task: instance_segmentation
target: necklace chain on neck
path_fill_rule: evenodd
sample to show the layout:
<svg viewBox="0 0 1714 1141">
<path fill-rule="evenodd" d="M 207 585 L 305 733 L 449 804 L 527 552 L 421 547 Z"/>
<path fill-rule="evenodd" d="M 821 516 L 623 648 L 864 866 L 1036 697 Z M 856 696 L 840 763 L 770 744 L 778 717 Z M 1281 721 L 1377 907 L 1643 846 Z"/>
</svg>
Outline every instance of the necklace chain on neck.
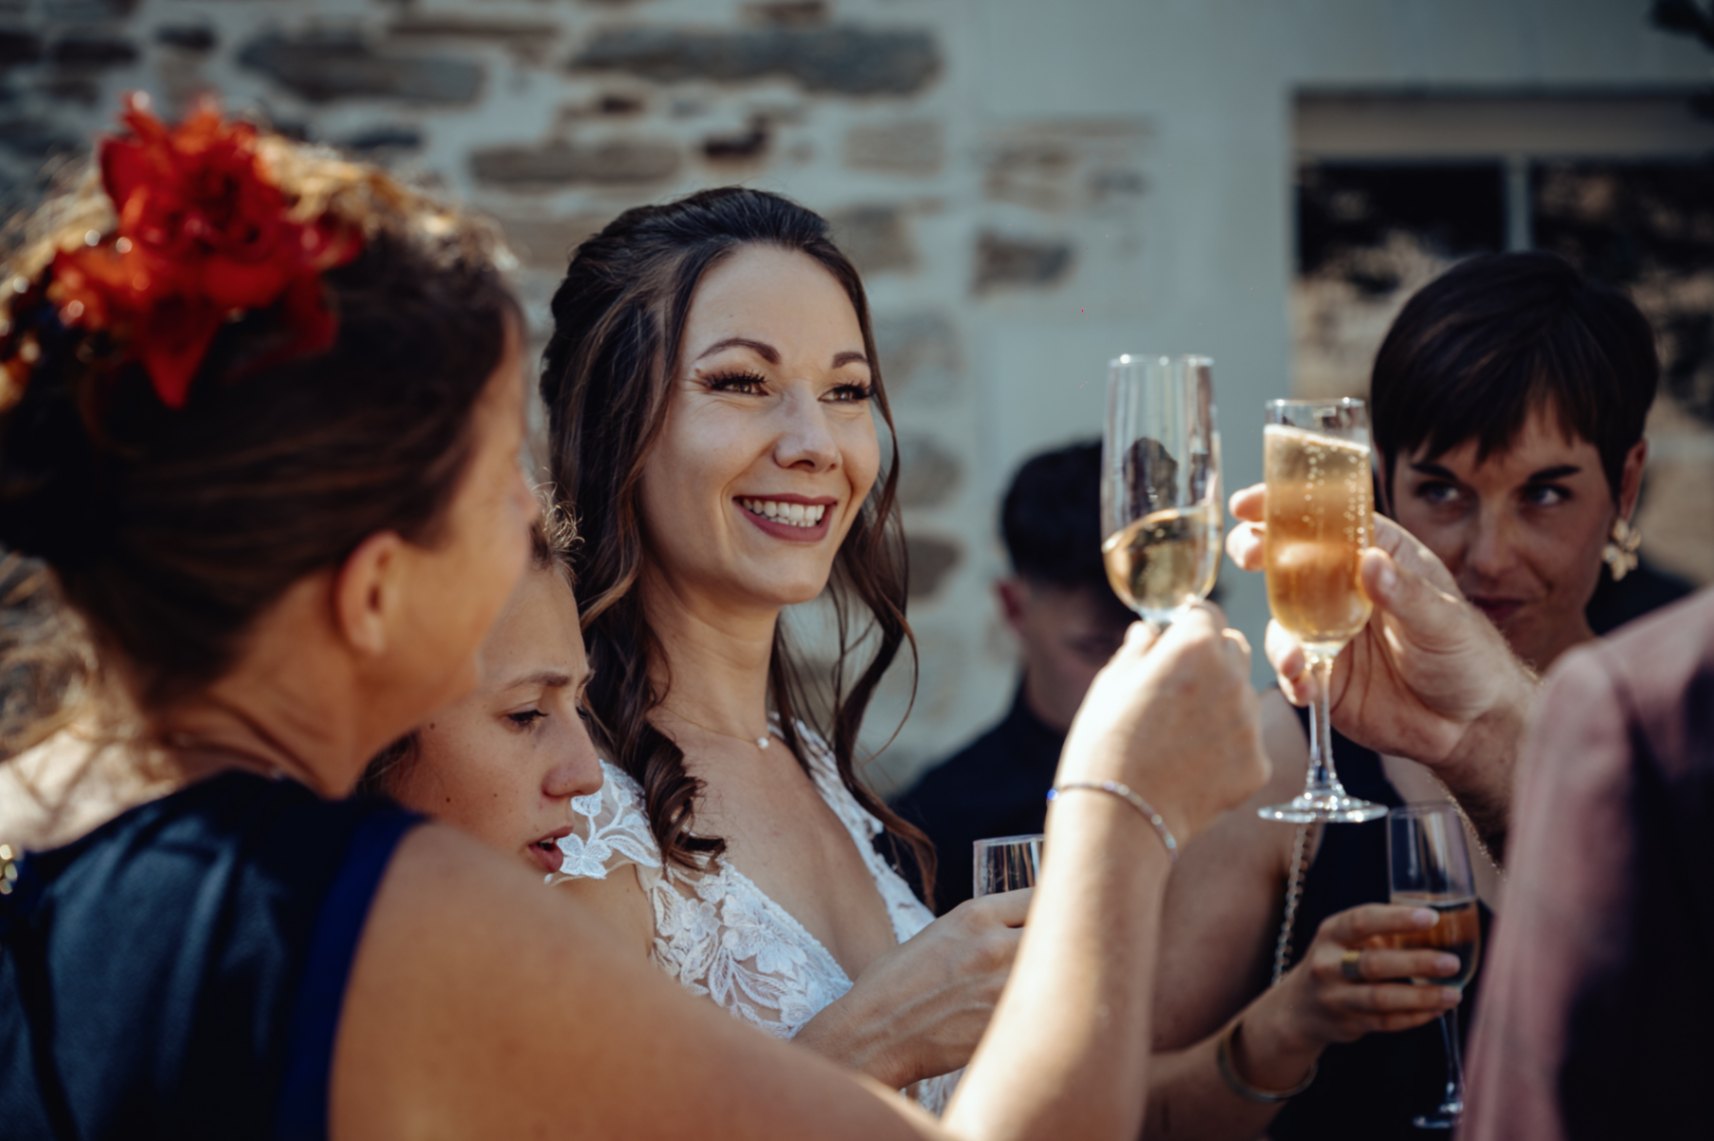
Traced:
<svg viewBox="0 0 1714 1141">
<path fill-rule="evenodd" d="M 771 728 L 758 736 L 750 736 L 718 729 L 686 716 L 663 705 L 662 707 L 670 716 L 712 734 L 748 743 L 762 750 L 769 750 L 771 743 Z"/>
</svg>

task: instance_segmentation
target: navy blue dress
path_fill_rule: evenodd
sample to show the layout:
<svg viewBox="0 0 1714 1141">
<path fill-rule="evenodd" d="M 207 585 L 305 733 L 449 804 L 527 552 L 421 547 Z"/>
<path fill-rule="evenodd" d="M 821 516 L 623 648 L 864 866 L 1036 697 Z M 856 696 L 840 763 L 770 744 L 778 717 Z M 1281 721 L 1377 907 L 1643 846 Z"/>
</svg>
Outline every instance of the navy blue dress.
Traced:
<svg viewBox="0 0 1714 1141">
<path fill-rule="evenodd" d="M 399 839 L 419 818 L 383 803 L 326 802 L 296 783 L 230 772 L 132 809 L 69 845 L 19 858 L 12 892 L 0 896 L 0 1134 L 9 1139 L 183 1138 L 322 1138 L 327 1132 L 327 1096 L 333 1045 L 348 972 L 374 892 Z"/>
<path fill-rule="evenodd" d="M 1316 1082 L 1286 1105 L 1267 1132 L 1272 1141 L 1390 1141 L 1418 1141 L 1426 1135 L 1412 1126 L 1411 1118 L 1438 1108 L 1445 1085 L 1445 1058 L 1442 1035 L 1436 1021 L 1406 1032 L 1369 1035 L 1353 1043 L 1334 1045 L 1323 1053 Z M 1360 904 L 1389 902 L 1390 891 L 1385 818 L 1362 824 L 1328 824 L 1307 875 L 1293 927 L 1290 963 L 1298 963 L 1324 919 Z M 1335 769 L 1348 794 L 1394 808 L 1404 801 L 1385 776 L 1379 755 L 1335 733 L 1333 739 Z M 1458 1010 L 1459 1038 L 1466 1039 L 1475 1014 L 1481 975 L 1481 962 Z M 1492 915 L 1486 905 L 1478 903 L 1483 948 L 1487 947 Z M 1307 710 L 1297 710 L 1307 727 Z"/>
</svg>

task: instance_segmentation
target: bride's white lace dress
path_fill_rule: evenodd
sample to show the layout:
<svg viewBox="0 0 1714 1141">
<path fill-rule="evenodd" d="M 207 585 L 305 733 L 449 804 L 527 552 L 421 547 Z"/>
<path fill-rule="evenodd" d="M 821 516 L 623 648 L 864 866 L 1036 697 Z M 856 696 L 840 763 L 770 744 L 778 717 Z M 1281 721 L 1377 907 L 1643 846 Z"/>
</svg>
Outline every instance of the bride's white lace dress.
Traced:
<svg viewBox="0 0 1714 1141">
<path fill-rule="evenodd" d="M 574 834 L 559 841 L 563 856 L 561 877 L 605 878 L 622 867 L 633 866 L 653 912 L 654 936 L 651 953 L 657 965 L 692 993 L 708 997 L 728 1011 L 775 1036 L 790 1039 L 819 1011 L 845 994 L 853 984 L 830 951 L 797 920 L 722 856 L 711 859 L 700 872 L 665 864 L 649 829 L 640 786 L 620 769 L 603 760 L 604 783 L 599 792 L 572 800 Z M 934 917 L 875 849 L 872 840 L 883 830 L 878 820 L 861 806 L 839 780 L 831 750 L 819 736 L 799 722 L 808 770 L 820 794 L 845 826 L 867 864 L 888 911 L 899 943 L 922 930 Z M 935 1113 L 943 1109 L 957 1075 L 945 1075 L 910 1086 L 910 1094 Z"/>
</svg>

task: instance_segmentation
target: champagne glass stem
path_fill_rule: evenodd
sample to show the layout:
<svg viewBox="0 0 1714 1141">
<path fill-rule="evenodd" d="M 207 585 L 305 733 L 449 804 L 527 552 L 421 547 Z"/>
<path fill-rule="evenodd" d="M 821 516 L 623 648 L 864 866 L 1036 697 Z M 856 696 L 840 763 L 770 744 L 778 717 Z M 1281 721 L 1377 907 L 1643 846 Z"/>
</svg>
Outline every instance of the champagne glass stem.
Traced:
<svg viewBox="0 0 1714 1141">
<path fill-rule="evenodd" d="M 1456 1120 L 1462 1112 L 1463 1105 L 1461 1053 L 1457 1028 L 1457 1008 L 1453 1007 L 1439 1018 L 1444 1046 L 1447 1073 L 1446 1086 L 1440 1112 Z"/>
<path fill-rule="evenodd" d="M 1330 716 L 1330 698 L 1332 658 L 1319 652 L 1308 655 L 1309 672 L 1312 680 L 1313 694 L 1310 709 L 1310 764 L 1307 791 L 1313 795 L 1331 793 L 1338 787 L 1332 764 L 1332 746 Z"/>
<path fill-rule="evenodd" d="M 1322 821 L 1359 823 L 1386 815 L 1386 807 L 1347 794 L 1335 772 L 1330 721 L 1330 695 L 1333 654 L 1308 652 L 1308 664 L 1313 691 L 1310 706 L 1310 753 L 1304 792 L 1289 803 L 1258 808 L 1258 814 L 1265 819 L 1302 823 Z"/>
</svg>

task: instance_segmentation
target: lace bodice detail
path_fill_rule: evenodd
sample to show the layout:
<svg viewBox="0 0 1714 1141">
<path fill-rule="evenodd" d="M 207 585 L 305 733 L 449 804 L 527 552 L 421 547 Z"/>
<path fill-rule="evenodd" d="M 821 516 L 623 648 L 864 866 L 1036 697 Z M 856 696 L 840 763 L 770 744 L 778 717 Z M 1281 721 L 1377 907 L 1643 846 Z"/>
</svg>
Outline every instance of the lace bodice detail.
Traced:
<svg viewBox="0 0 1714 1141">
<path fill-rule="evenodd" d="M 666 864 L 649 829 L 641 787 L 619 768 L 603 760 L 604 786 L 596 793 L 572 800 L 574 833 L 560 841 L 563 857 L 560 878 L 604 878 L 627 866 L 633 867 L 653 912 L 654 936 L 650 953 L 658 966 L 692 993 L 707 997 L 738 1017 L 780 1038 L 792 1038 L 813 1015 L 848 992 L 853 983 L 829 950 L 792 915 L 722 856 L 711 857 L 703 869 L 694 871 Z M 873 841 L 883 829 L 840 782 L 831 750 L 816 733 L 799 723 L 807 767 L 817 790 L 844 825 L 865 861 L 889 913 L 896 941 L 903 942 L 921 931 L 934 917 L 875 849 Z M 951 1083 L 945 1077 L 916 1084 L 912 1093 L 932 1108 L 941 1107 Z"/>
</svg>

